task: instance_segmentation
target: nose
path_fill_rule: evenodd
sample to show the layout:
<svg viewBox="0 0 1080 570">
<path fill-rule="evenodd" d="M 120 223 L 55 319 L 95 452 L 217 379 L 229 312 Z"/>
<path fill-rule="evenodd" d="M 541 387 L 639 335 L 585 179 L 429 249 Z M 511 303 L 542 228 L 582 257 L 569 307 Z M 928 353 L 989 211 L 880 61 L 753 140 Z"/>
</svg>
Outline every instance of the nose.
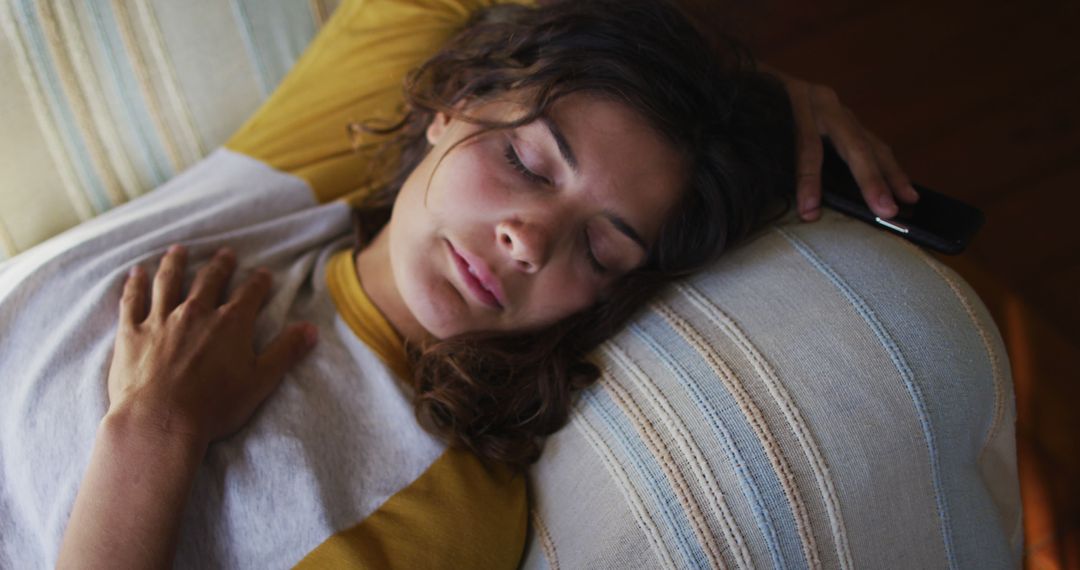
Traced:
<svg viewBox="0 0 1080 570">
<path fill-rule="evenodd" d="M 540 269 L 547 260 L 550 247 L 550 232 L 539 224 L 516 219 L 500 222 L 496 228 L 497 239 L 499 245 L 511 258 L 517 268 L 527 273 L 534 273 Z"/>
</svg>

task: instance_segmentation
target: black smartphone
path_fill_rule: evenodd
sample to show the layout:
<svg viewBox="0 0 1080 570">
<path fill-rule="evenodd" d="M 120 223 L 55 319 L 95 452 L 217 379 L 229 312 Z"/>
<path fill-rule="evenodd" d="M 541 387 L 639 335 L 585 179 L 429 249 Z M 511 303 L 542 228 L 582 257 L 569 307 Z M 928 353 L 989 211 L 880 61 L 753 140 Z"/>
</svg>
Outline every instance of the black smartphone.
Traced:
<svg viewBox="0 0 1080 570">
<path fill-rule="evenodd" d="M 847 164 L 839 155 L 827 137 L 822 139 L 825 152 L 822 169 L 822 202 L 828 207 L 905 238 L 921 246 L 952 255 L 961 253 L 984 222 L 983 213 L 975 207 L 915 183 L 913 185 L 919 194 L 918 202 L 912 205 L 896 200 L 899 210 L 897 216 L 883 220 L 869 209 Z"/>
</svg>

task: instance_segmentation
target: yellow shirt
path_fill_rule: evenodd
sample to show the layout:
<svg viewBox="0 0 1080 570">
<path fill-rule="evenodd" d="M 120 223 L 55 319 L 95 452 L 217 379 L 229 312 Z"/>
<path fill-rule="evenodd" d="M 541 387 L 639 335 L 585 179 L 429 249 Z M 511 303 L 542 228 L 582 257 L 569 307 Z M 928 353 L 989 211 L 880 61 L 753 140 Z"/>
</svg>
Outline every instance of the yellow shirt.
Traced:
<svg viewBox="0 0 1080 570">
<path fill-rule="evenodd" d="M 341 250 L 328 261 L 327 282 L 331 295 L 339 313 L 357 337 L 367 345 L 395 372 L 399 379 L 405 380 L 410 377 L 403 341 L 387 320 L 365 293 L 359 280 L 355 264 L 355 258 L 351 250 Z"/>
<path fill-rule="evenodd" d="M 339 200 L 354 206 L 371 192 L 374 182 L 364 183 L 364 173 L 376 174 L 375 181 L 385 176 L 370 159 L 380 139 L 365 137 L 356 149 L 346 127 L 352 122 L 371 118 L 398 120 L 402 81 L 406 73 L 439 49 L 458 30 L 476 8 L 505 0 L 345 0 L 266 103 L 224 146 L 305 180 L 318 203 Z M 361 522 L 330 537 L 297 565 L 303 568 L 516 568 L 524 548 L 527 524 L 526 478 L 502 467 L 487 469 L 469 452 L 448 448 L 425 472 Z M 409 377 L 402 341 L 362 290 L 350 249 L 334 255 L 327 269 L 328 287 L 343 321 L 403 380 Z M 510 0 L 527 4 L 534 0 Z"/>
<path fill-rule="evenodd" d="M 339 531 L 306 556 L 296 567 L 314 569 L 337 568 L 421 569 L 426 568 L 516 568 L 524 549 L 527 526 L 527 499 L 525 477 L 501 466 L 487 469 L 471 452 L 448 447 L 417 479 L 391 497 L 373 513 L 352 527 Z M 357 275 L 352 250 L 342 250 L 333 256 L 328 264 L 326 277 L 333 301 L 342 317 L 354 333 L 378 355 L 402 379 L 407 378 L 407 364 L 402 340 L 364 292 Z"/>
</svg>

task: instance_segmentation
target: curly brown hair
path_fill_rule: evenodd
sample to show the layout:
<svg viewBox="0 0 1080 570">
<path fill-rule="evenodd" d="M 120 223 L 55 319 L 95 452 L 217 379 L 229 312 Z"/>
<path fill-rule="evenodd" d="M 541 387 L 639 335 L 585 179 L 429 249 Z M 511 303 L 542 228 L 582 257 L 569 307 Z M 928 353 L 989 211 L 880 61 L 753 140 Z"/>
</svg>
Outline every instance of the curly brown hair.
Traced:
<svg viewBox="0 0 1080 570">
<path fill-rule="evenodd" d="M 367 243 L 387 224 L 395 197 L 409 175 L 430 149 L 424 132 L 437 112 L 482 126 L 468 137 L 529 124 L 562 96 L 583 91 L 625 104 L 639 113 L 687 159 L 690 170 L 681 198 L 641 267 L 623 276 L 605 300 L 542 330 L 514 333 L 479 331 L 407 345 L 416 415 L 422 426 L 452 445 L 465 447 L 481 458 L 523 469 L 539 458 L 544 438 L 566 424 L 575 392 L 596 381 L 600 370 L 586 358 L 591 350 L 615 333 L 665 284 L 709 265 L 724 251 L 789 209 L 794 188 L 794 122 L 787 94 L 779 80 L 758 70 L 747 49 L 723 33 L 706 41 L 677 6 L 665 0 L 567 0 L 540 6 L 501 4 L 475 11 L 462 31 L 405 79 L 405 118 L 388 126 L 361 125 L 364 132 L 393 136 L 381 147 L 381 156 L 397 165 L 391 176 L 354 211 L 359 245 Z M 463 100 L 483 101 L 511 91 L 529 93 L 526 116 L 501 124 L 467 116 L 454 105 Z"/>
</svg>

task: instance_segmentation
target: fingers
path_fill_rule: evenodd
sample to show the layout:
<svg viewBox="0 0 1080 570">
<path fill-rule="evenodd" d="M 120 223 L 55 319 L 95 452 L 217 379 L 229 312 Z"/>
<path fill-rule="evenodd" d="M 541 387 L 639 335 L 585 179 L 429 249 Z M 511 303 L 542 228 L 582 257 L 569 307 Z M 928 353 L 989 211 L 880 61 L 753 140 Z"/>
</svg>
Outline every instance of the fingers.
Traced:
<svg viewBox="0 0 1080 570">
<path fill-rule="evenodd" d="M 288 326 L 274 338 L 261 354 L 256 356 L 256 401 L 262 402 L 280 383 L 285 374 L 303 358 L 316 344 L 318 336 L 316 327 L 309 323 L 295 323 Z M 221 310 L 235 313 L 238 323 L 252 323 L 271 287 L 272 279 L 270 272 L 264 268 L 259 268 L 234 292 L 230 300 Z"/>
<path fill-rule="evenodd" d="M 896 160 L 891 148 L 869 131 L 864 131 L 866 136 L 874 146 L 874 151 L 880 166 L 895 196 L 902 201 L 908 203 L 914 203 L 918 201 L 919 196 L 908 177 Z"/>
<path fill-rule="evenodd" d="M 218 306 L 222 290 L 227 284 L 236 266 L 236 257 L 234 252 L 226 247 L 221 247 L 209 263 L 205 264 L 197 273 L 188 298 L 188 302 L 199 304 L 204 307 L 214 308 Z"/>
<path fill-rule="evenodd" d="M 797 89 L 798 93 L 791 97 L 792 106 L 797 129 L 796 153 L 797 159 L 797 188 L 796 193 L 797 207 L 801 218 L 805 221 L 815 221 L 820 215 L 821 183 L 821 171 L 823 156 L 823 149 L 809 95 L 810 85 L 800 81 L 793 89 Z"/>
<path fill-rule="evenodd" d="M 144 320 L 146 315 L 145 272 L 141 266 L 135 265 L 131 269 L 125 282 L 120 304 L 120 326 L 135 327 Z"/>
<path fill-rule="evenodd" d="M 254 321 L 257 313 L 270 290 L 272 282 L 272 278 L 270 272 L 264 268 L 259 268 L 251 274 L 243 284 L 234 291 L 230 299 L 221 309 L 235 312 L 242 323 Z"/>
<path fill-rule="evenodd" d="M 169 248 L 162 260 L 153 282 L 153 288 L 151 314 L 162 319 L 168 316 L 180 302 L 182 282 L 185 270 L 187 253 L 186 248 L 178 243 Z"/>
<path fill-rule="evenodd" d="M 280 382 L 286 372 L 290 369 L 309 353 L 316 343 L 318 338 L 317 328 L 309 323 L 295 323 L 285 328 L 269 345 L 263 353 L 257 357 L 258 378 L 264 380 L 260 385 L 260 401 L 269 395 Z"/>
<path fill-rule="evenodd" d="M 895 198 L 907 203 L 917 202 L 918 195 L 906 174 L 896 160 L 890 148 L 862 126 L 851 112 L 842 105 L 836 93 L 830 88 L 787 77 L 784 82 L 789 94 L 796 126 L 797 179 L 796 198 L 799 215 L 805 221 L 812 221 L 820 217 L 821 189 L 821 175 L 823 159 L 822 135 L 828 136 L 837 152 L 847 164 L 870 209 L 879 217 L 890 218 L 899 213 Z"/>
<path fill-rule="evenodd" d="M 848 165 L 869 207 L 874 213 L 883 218 L 890 218 L 896 214 L 898 209 L 892 197 L 892 193 L 883 176 L 872 144 L 865 136 L 864 131 L 849 111 L 841 108 L 829 111 L 830 119 L 830 127 L 828 133 L 838 153 Z"/>
</svg>

